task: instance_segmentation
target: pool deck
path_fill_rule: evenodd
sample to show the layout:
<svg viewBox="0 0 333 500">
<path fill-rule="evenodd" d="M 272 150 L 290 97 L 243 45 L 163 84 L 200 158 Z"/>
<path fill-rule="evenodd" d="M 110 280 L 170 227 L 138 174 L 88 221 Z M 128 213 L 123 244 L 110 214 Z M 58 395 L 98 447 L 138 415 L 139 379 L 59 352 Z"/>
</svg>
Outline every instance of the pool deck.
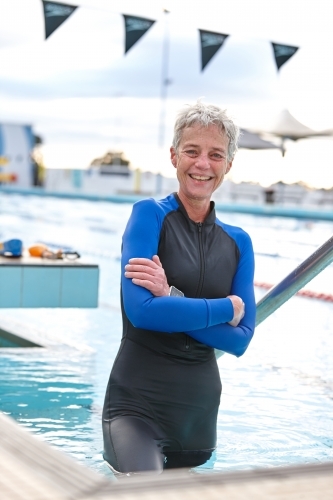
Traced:
<svg viewBox="0 0 333 500">
<path fill-rule="evenodd" d="M 0 412 L 0 460 L 1 466 L 0 483 L 1 499 L 6 500 L 31 500 L 41 500 L 90 498 L 97 489 L 109 486 L 110 482 L 92 471 L 81 466 L 68 456 L 53 448 L 20 426 L 13 420 Z"/>
<path fill-rule="evenodd" d="M 125 477 L 118 481 L 112 481 L 81 465 L 65 454 L 49 445 L 22 427 L 9 417 L 0 412 L 0 461 L 1 465 L 0 486 L 2 500 L 104 500 L 111 499 L 134 500 L 178 500 L 212 500 L 224 498 L 230 500 L 265 500 L 269 499 L 280 500 L 331 500 L 333 489 L 333 463 L 329 463 L 261 469 L 250 471 L 222 473 L 189 473 L 181 470 L 175 471 L 167 471 L 161 475 L 143 475 L 139 477 Z"/>
</svg>

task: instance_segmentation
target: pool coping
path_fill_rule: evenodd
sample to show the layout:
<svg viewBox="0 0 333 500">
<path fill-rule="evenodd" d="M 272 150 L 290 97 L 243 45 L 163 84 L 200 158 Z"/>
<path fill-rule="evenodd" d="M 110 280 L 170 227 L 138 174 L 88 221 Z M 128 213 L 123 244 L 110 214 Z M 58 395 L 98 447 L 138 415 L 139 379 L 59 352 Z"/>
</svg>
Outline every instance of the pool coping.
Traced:
<svg viewBox="0 0 333 500">
<path fill-rule="evenodd" d="M 119 480 L 110 480 L 81 464 L 32 434 L 29 430 L 23 428 L 10 417 L 0 412 L 0 458 L 3 472 L 0 476 L 0 488 L 3 500 L 104 500 L 112 498 L 127 500 L 145 500 L 157 497 L 161 500 L 179 499 L 186 500 L 213 500 L 217 498 L 228 498 L 228 500 L 240 500 L 246 498 L 284 500 L 298 498 L 305 500 L 330 499 L 333 488 L 333 462 L 295 466 L 279 467 L 231 472 L 221 472 L 200 474 L 182 470 L 166 471 L 160 475 L 148 473 L 130 477 L 124 476 Z"/>
</svg>

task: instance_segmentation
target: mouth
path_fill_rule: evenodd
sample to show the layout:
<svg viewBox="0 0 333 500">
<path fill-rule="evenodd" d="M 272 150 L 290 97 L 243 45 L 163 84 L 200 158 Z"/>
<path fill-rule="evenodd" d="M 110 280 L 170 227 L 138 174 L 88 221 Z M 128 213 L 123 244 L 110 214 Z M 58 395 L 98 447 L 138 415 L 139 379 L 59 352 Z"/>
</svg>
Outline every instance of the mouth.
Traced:
<svg viewBox="0 0 333 500">
<path fill-rule="evenodd" d="M 214 177 L 206 176 L 191 174 L 189 174 L 190 177 L 195 180 L 200 181 L 208 181 L 212 179 Z"/>
</svg>

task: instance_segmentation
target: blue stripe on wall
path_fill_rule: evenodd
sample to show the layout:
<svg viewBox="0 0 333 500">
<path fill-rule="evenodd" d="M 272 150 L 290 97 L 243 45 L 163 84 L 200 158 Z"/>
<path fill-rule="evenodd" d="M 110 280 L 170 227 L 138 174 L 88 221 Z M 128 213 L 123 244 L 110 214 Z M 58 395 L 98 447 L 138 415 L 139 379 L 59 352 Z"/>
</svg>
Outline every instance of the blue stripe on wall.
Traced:
<svg viewBox="0 0 333 500">
<path fill-rule="evenodd" d="M 35 144 L 34 135 L 32 131 L 32 127 L 29 125 L 24 126 L 24 128 L 28 143 L 28 147 L 30 151 L 32 150 Z"/>
<path fill-rule="evenodd" d="M 33 149 L 35 145 L 35 140 L 34 135 L 32 131 L 32 127 L 29 125 L 25 125 L 24 128 L 25 135 L 27 139 L 27 145 L 29 153 L 30 171 L 30 181 L 31 185 L 34 181 L 33 180 L 34 174 L 33 167 L 33 163 L 31 155 Z"/>
</svg>

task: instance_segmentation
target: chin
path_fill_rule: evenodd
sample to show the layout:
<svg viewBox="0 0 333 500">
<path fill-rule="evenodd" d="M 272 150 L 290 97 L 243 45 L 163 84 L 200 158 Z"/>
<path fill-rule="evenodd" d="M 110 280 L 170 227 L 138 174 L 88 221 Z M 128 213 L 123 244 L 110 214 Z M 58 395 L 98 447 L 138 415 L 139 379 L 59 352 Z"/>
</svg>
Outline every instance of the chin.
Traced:
<svg viewBox="0 0 333 500">
<path fill-rule="evenodd" d="M 191 191 L 193 192 L 189 192 L 189 196 L 194 199 L 199 200 L 201 200 L 210 199 L 212 195 L 212 192 L 205 192 L 195 191 L 197 192 Z"/>
</svg>

